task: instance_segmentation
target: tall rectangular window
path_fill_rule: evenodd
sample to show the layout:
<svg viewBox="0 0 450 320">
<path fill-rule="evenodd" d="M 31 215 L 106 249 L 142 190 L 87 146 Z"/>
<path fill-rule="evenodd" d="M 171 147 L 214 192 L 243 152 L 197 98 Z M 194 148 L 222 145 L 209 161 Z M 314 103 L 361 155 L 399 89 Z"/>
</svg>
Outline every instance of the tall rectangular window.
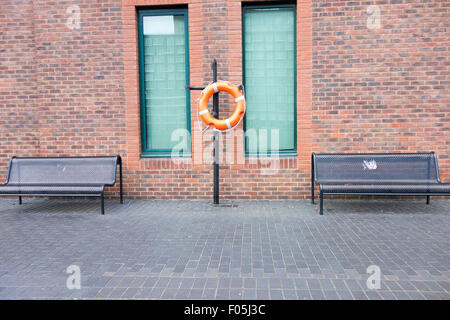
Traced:
<svg viewBox="0 0 450 320">
<path fill-rule="evenodd" d="M 183 9 L 174 10 L 139 10 L 139 52 L 141 111 L 141 132 L 142 156 L 168 157 L 174 155 L 173 151 L 177 149 L 177 156 L 190 154 L 191 143 L 189 138 L 190 132 L 189 94 L 185 87 L 189 82 L 187 24 L 187 10 Z"/>
<path fill-rule="evenodd" d="M 278 153 L 287 155 L 296 153 L 296 22 L 295 5 L 283 5 L 273 6 L 268 5 L 264 6 L 243 6 L 243 31 L 244 81 L 246 94 L 247 108 L 245 118 L 246 141 L 245 146 L 247 155 Z"/>
</svg>

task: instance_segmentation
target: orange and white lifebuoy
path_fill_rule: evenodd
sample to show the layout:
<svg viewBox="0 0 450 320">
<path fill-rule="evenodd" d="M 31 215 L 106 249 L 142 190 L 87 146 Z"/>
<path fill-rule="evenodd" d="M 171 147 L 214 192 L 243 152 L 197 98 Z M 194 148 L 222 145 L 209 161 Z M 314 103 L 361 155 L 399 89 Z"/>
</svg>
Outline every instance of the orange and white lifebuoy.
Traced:
<svg viewBox="0 0 450 320">
<path fill-rule="evenodd" d="M 202 91 L 198 105 L 198 111 L 200 116 L 205 123 L 209 126 L 221 131 L 231 129 L 238 125 L 242 119 L 245 113 L 246 107 L 245 98 L 243 93 L 238 87 L 231 83 L 226 81 L 219 81 L 209 85 Z M 227 119 L 223 120 L 217 119 L 211 115 L 208 109 L 208 102 L 210 98 L 214 93 L 218 93 L 220 91 L 225 91 L 229 93 L 233 96 L 236 103 L 236 107 L 234 113 Z"/>
</svg>

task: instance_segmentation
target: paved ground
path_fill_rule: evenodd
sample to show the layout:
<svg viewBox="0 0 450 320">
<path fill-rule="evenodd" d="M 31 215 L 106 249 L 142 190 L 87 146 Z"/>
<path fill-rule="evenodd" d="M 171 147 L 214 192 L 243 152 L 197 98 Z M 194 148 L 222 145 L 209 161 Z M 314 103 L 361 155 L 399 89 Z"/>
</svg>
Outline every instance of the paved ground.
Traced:
<svg viewBox="0 0 450 320">
<path fill-rule="evenodd" d="M 58 298 L 211 299 L 450 299 L 450 201 L 434 201 L 428 206 L 423 202 L 393 201 L 325 201 L 325 216 L 318 216 L 318 208 L 305 201 L 293 202 L 244 202 L 235 207 L 213 207 L 205 202 L 128 201 L 122 206 L 116 201 L 106 201 L 107 216 L 99 215 L 99 201 L 25 200 L 21 207 L 14 201 L 6 200 L 0 201 L 0 299 L 35 298 Z M 70 265 L 79 265 L 81 273 L 81 289 L 69 290 L 66 285 L 67 277 L 66 268 Z M 368 289 L 366 268 L 371 265 L 378 265 L 381 271 L 381 289 Z"/>
</svg>

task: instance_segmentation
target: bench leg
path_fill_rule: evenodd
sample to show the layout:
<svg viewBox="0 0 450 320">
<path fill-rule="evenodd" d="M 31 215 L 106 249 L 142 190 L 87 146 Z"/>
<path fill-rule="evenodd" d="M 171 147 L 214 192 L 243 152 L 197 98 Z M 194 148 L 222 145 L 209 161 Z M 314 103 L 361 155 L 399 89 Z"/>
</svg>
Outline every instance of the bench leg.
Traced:
<svg viewBox="0 0 450 320">
<path fill-rule="evenodd" d="M 105 214 L 104 209 L 104 195 L 102 192 L 101 197 L 101 214 L 103 215 Z"/>
<path fill-rule="evenodd" d="M 323 193 L 321 190 L 320 195 L 320 215 L 323 215 Z"/>
<path fill-rule="evenodd" d="M 122 164 L 122 159 L 119 155 L 118 159 L 119 161 L 119 167 L 120 185 L 120 203 L 123 204 L 123 179 Z"/>
<path fill-rule="evenodd" d="M 426 205 L 430 204 L 430 196 L 427 196 L 426 204 L 428 204 Z"/>
<path fill-rule="evenodd" d="M 22 203 L 22 198 L 23 197 L 19 196 L 19 205 L 23 204 Z"/>
</svg>

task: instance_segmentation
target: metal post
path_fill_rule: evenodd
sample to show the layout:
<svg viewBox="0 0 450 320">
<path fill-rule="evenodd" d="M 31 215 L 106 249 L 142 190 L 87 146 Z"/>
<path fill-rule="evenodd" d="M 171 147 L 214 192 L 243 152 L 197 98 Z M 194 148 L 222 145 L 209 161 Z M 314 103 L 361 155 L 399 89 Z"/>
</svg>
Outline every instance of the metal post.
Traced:
<svg viewBox="0 0 450 320">
<path fill-rule="evenodd" d="M 214 137 L 213 160 L 214 189 L 213 200 L 213 204 L 218 205 L 219 203 L 219 136 L 220 132 L 214 131 Z M 219 116 L 219 93 L 215 93 L 213 96 L 213 109 L 212 116 L 218 118 Z M 211 67 L 213 74 L 213 82 L 217 82 L 217 61 L 214 59 L 211 65 Z M 184 87 L 188 90 L 202 90 L 206 88 L 202 86 L 191 86 L 187 85 Z"/>
<path fill-rule="evenodd" d="M 213 203 L 217 205 L 219 202 L 219 132 L 214 131 L 214 153 L 213 157 L 214 183 L 214 188 Z M 213 96 L 213 117 L 218 118 L 219 116 L 219 94 L 215 93 Z M 215 58 L 211 65 L 212 70 L 213 74 L 213 82 L 217 82 L 217 62 Z"/>
</svg>

